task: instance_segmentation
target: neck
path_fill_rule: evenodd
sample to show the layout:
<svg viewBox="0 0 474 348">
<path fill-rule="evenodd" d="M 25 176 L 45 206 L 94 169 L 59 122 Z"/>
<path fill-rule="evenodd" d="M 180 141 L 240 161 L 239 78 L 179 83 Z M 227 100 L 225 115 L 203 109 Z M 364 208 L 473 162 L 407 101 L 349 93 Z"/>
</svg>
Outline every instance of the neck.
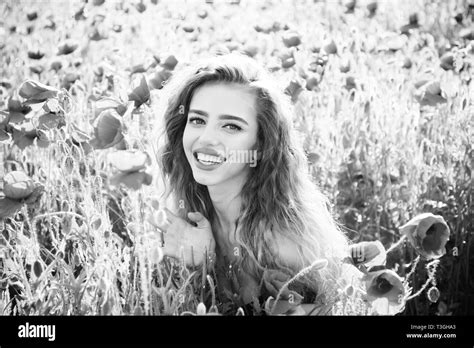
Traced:
<svg viewBox="0 0 474 348">
<path fill-rule="evenodd" d="M 217 230 L 213 231 L 216 239 L 223 239 L 227 241 L 234 235 L 228 235 L 235 231 L 238 218 L 239 218 L 242 199 L 241 198 L 241 192 L 243 184 L 236 185 L 234 182 L 232 185 L 227 184 L 211 186 L 208 186 L 209 194 L 216 214 L 216 218 L 215 222 L 217 226 Z"/>
</svg>

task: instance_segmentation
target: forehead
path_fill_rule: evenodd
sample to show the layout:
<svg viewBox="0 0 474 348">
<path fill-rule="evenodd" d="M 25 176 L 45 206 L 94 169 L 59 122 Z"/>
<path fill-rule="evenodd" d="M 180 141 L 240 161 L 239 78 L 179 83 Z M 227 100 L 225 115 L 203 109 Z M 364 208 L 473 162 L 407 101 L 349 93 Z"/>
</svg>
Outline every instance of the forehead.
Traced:
<svg viewBox="0 0 474 348">
<path fill-rule="evenodd" d="M 248 120 L 256 119 L 256 97 L 254 93 L 244 86 L 233 83 L 211 82 L 212 83 L 207 83 L 197 88 L 194 93 L 190 103 L 190 109 L 195 109 L 203 111 L 209 114 L 210 117 L 225 114 L 239 116 Z"/>
</svg>

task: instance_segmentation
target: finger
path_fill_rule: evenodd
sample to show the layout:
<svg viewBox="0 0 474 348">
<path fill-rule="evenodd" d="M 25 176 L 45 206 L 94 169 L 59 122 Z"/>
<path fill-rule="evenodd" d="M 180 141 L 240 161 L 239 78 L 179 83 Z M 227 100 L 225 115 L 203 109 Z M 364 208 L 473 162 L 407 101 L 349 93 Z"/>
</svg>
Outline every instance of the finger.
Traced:
<svg viewBox="0 0 474 348">
<path fill-rule="evenodd" d="M 189 212 L 188 214 L 188 218 L 192 221 L 196 223 L 198 228 L 202 228 L 202 229 L 211 227 L 209 222 L 204 216 L 204 215 L 198 212 Z"/>
</svg>

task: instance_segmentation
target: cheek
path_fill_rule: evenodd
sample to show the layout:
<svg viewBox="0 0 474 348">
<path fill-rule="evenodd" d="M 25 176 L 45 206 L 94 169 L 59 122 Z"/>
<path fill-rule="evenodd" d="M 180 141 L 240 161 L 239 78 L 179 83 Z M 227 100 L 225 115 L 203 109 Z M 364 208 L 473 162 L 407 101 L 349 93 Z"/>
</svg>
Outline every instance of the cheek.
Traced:
<svg viewBox="0 0 474 348">
<path fill-rule="evenodd" d="M 189 127 L 185 127 L 183 134 L 182 141 L 184 150 L 186 151 L 190 149 L 192 144 L 193 139 L 193 135 L 192 132 Z"/>
</svg>

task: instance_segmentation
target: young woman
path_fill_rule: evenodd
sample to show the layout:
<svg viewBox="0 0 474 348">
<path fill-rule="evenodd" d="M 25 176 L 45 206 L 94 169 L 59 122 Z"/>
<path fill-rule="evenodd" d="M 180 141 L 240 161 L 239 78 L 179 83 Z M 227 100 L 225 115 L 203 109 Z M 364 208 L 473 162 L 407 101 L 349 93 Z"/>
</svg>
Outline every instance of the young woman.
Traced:
<svg viewBox="0 0 474 348">
<path fill-rule="evenodd" d="M 310 313 L 316 305 L 328 305 L 336 291 L 349 281 L 343 260 L 348 256 L 348 242 L 344 234 L 339 230 L 328 209 L 328 202 L 310 179 L 304 150 L 292 125 L 292 111 L 288 97 L 279 90 L 267 72 L 250 58 L 236 54 L 229 54 L 199 62 L 178 72 L 165 87 L 168 97 L 158 142 L 157 160 L 162 170 L 166 195 L 171 203 L 166 210 L 166 220 L 156 223 L 164 233 L 164 254 L 174 257 L 183 257 L 189 265 L 200 266 L 208 256 L 214 267 L 221 302 L 227 299 L 256 308 L 271 296 L 279 299 L 272 308 L 277 312 Z"/>
</svg>

